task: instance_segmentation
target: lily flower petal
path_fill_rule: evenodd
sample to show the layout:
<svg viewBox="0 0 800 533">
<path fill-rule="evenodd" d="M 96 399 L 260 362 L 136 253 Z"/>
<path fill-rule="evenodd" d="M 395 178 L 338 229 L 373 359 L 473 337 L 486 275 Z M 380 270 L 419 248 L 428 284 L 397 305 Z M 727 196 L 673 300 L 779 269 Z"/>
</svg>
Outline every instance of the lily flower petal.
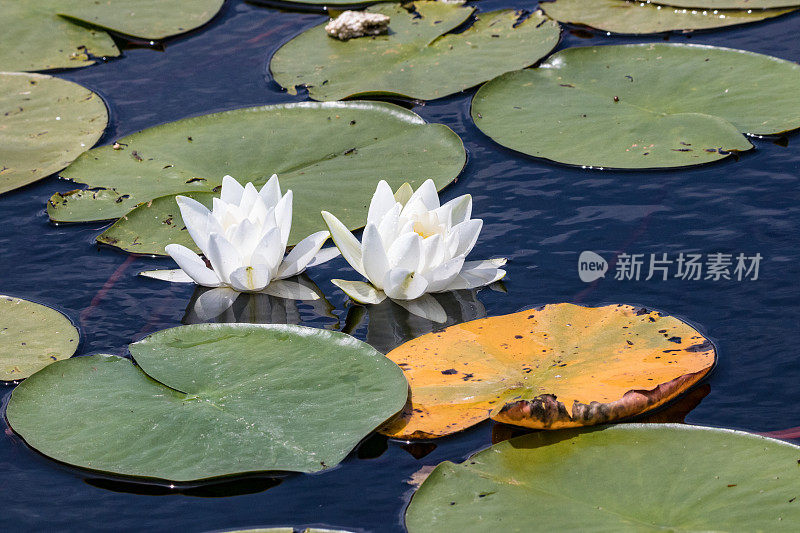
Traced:
<svg viewBox="0 0 800 533">
<path fill-rule="evenodd" d="M 293 300 L 317 300 L 321 297 L 317 292 L 299 283 L 285 280 L 275 280 L 260 292 L 273 296 Z"/>
<path fill-rule="evenodd" d="M 278 269 L 276 279 L 284 279 L 302 273 L 316 256 L 325 242 L 330 236 L 329 231 L 319 231 L 307 237 L 298 243 L 292 250 L 283 260 Z M 337 252 L 338 256 L 338 249 L 334 248 Z"/>
<path fill-rule="evenodd" d="M 428 282 L 428 292 L 440 292 L 448 290 L 451 285 L 461 272 L 464 264 L 464 260 L 463 256 L 458 256 L 440 265 L 426 275 Z"/>
<path fill-rule="evenodd" d="M 362 260 L 362 249 L 361 244 L 342 222 L 329 212 L 324 211 L 321 213 L 330 233 L 332 239 L 344 258 L 351 266 L 355 270 L 361 275 L 366 277 Z"/>
<path fill-rule="evenodd" d="M 497 267 L 492 264 L 492 260 L 482 261 L 466 262 L 464 268 L 446 290 L 470 289 L 488 285 L 500 280 L 506 275 L 506 271 Z"/>
<path fill-rule="evenodd" d="M 285 249 L 288 242 L 291 230 L 292 224 L 293 209 L 292 205 L 293 201 L 293 192 L 290 190 L 279 200 L 274 209 L 275 222 L 280 230 L 281 241 L 282 245 Z"/>
<path fill-rule="evenodd" d="M 189 276 L 199 285 L 210 287 L 216 287 L 220 285 L 222 281 L 219 277 L 216 272 L 208 268 L 200 257 L 191 250 L 184 246 L 177 244 L 171 244 L 166 246 L 165 250 L 185 273 Z"/>
<path fill-rule="evenodd" d="M 470 219 L 459 224 L 453 227 L 453 235 L 457 240 L 458 244 L 453 255 L 461 255 L 465 256 L 469 254 L 474 247 L 481 231 L 483 222 L 481 219 Z"/>
<path fill-rule="evenodd" d="M 234 270 L 230 275 L 230 284 L 233 289 L 242 292 L 257 292 L 263 290 L 270 282 L 270 269 L 268 265 L 264 264 L 257 264 L 252 266 L 240 267 Z"/>
<path fill-rule="evenodd" d="M 371 200 L 367 217 L 367 223 L 378 223 L 396 203 L 394 195 L 390 186 L 385 180 L 381 180 L 378 184 L 377 188 Z"/>
<path fill-rule="evenodd" d="M 395 300 L 411 300 L 419 297 L 426 292 L 427 286 L 427 282 L 422 275 L 416 275 L 413 271 L 406 269 L 393 269 L 386 276 L 383 283 L 383 289 L 387 296 Z"/>
<path fill-rule="evenodd" d="M 418 201 L 422 203 L 427 210 L 433 210 L 440 207 L 440 203 L 437 190 L 434 182 L 432 179 L 428 179 L 412 194 L 405 206 L 407 208 Z"/>
<path fill-rule="evenodd" d="M 393 268 L 406 269 L 410 271 L 416 271 L 420 262 L 421 244 L 422 238 L 417 234 L 413 232 L 409 232 L 400 236 L 390 247 L 387 252 L 388 259 Z"/>
<path fill-rule="evenodd" d="M 140 276 L 146 277 L 163 281 L 167 281 L 175 283 L 195 283 L 194 279 L 187 274 L 181 269 L 173 269 L 169 270 L 152 270 L 139 272 Z"/>
<path fill-rule="evenodd" d="M 207 253 L 207 257 L 214 271 L 219 277 L 222 282 L 227 284 L 231 283 L 230 274 L 239 267 L 242 261 L 239 253 L 223 236 L 217 233 L 212 233 L 209 238 L 209 243 Z"/>
<path fill-rule="evenodd" d="M 241 201 L 244 191 L 244 187 L 235 179 L 229 175 L 223 176 L 221 192 L 221 200 L 226 203 L 238 205 Z"/>
<path fill-rule="evenodd" d="M 378 289 L 382 288 L 379 284 L 375 284 L 374 281 L 384 279 L 390 268 L 389 261 L 379 232 L 375 224 L 368 223 L 364 230 L 362 240 L 362 260 L 365 274 L 368 279 L 372 280 Z"/>
<path fill-rule="evenodd" d="M 276 273 L 284 257 L 285 248 L 281 246 L 280 230 L 276 227 L 272 227 L 263 237 L 257 246 L 253 254 L 250 262 L 253 264 L 266 264 L 270 270 Z"/>
<path fill-rule="evenodd" d="M 405 206 L 413 194 L 413 189 L 410 184 L 406 182 L 398 189 L 394 196 L 396 202 L 402 205 L 400 206 Z"/>
<path fill-rule="evenodd" d="M 221 229 L 212 216 L 210 211 L 201 203 L 189 197 L 178 195 L 175 199 L 180 210 L 184 225 L 193 240 L 201 250 L 205 250 L 208 243 L 208 236 L 211 231 L 221 232 Z"/>
<path fill-rule="evenodd" d="M 281 191 L 277 175 L 273 174 L 267 182 L 261 189 L 259 193 L 264 200 L 268 207 L 272 208 L 272 207 L 276 206 L 281 197 Z"/>
<path fill-rule="evenodd" d="M 470 219 L 472 211 L 472 199 L 471 195 L 467 194 L 456 198 L 446 203 L 439 208 L 437 212 L 442 220 L 447 220 L 451 226 L 455 226 L 465 221 Z"/>
<path fill-rule="evenodd" d="M 321 249 L 308 264 L 306 267 L 307 268 L 313 267 L 327 262 L 340 256 L 342 254 L 336 246 L 332 246 L 332 247 Z"/>
<path fill-rule="evenodd" d="M 365 304 L 378 304 L 386 299 L 386 294 L 382 291 L 376 288 L 371 284 L 359 281 L 350 281 L 338 279 L 332 279 L 332 283 L 338 287 L 347 294 L 350 298 L 358 303 Z"/>
</svg>

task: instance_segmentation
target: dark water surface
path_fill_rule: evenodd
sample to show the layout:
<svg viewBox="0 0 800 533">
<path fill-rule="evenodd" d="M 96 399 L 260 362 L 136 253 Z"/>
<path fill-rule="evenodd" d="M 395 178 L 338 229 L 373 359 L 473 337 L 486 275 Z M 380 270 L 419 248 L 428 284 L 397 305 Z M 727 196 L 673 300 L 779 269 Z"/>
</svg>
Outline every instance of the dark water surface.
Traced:
<svg viewBox="0 0 800 533">
<path fill-rule="evenodd" d="M 798 350 L 800 253 L 798 249 L 800 137 L 790 134 L 787 147 L 768 140 L 754 140 L 757 149 L 738 158 L 693 169 L 649 172 L 592 171 L 554 165 L 505 150 L 480 133 L 467 115 L 474 90 L 413 108 L 428 121 L 446 123 L 463 138 L 470 160 L 458 182 L 443 193 L 445 200 L 468 192 L 474 196 L 474 213 L 486 222 L 473 258 L 509 256 L 506 293 L 484 289 L 477 294 L 462 294 L 445 303 L 454 321 L 514 311 L 537 304 L 566 301 L 590 305 L 618 302 L 640 304 L 688 319 L 717 343 L 720 363 L 708 382 L 693 395 L 702 402 L 687 416 L 686 422 L 764 432 L 800 425 L 800 354 Z M 413 490 L 406 480 L 419 468 L 449 459 L 458 461 L 491 443 L 492 423 L 425 445 L 408 446 L 373 436 L 336 469 L 317 475 L 292 475 L 280 480 L 257 476 L 209 486 L 173 488 L 127 483 L 59 465 L 33 452 L 1 421 L 5 434 L 0 437 L 0 530 L 96 531 L 100 530 L 205 531 L 231 527 L 323 524 L 362 531 L 401 531 L 403 510 Z M 192 287 L 136 278 L 137 271 L 171 266 L 171 260 L 134 257 L 93 243 L 106 224 L 50 225 L 43 208 L 50 194 L 75 188 L 53 177 L 0 198 L 0 292 L 45 303 L 67 313 L 81 328 L 80 354 L 103 352 L 124 355 L 128 344 L 150 333 L 191 320 Z M 267 60 L 290 37 L 325 20 L 325 15 L 290 12 L 229 0 L 218 17 L 204 28 L 168 42 L 165 51 L 127 49 L 122 58 L 79 70 L 57 73 L 103 95 L 112 117 L 104 143 L 141 129 L 188 116 L 254 105 L 304 100 L 287 95 L 268 77 Z M 430 329 L 432 325 L 388 305 L 368 312 L 346 306 L 344 296 L 327 279 L 355 275 L 340 258 L 310 273 L 332 304 L 333 311 L 272 301 L 240 301 L 228 318 L 268 321 L 286 318 L 319 327 L 344 329 L 384 350 Z M 759 280 L 727 281 L 615 281 L 611 273 L 594 285 L 579 281 L 576 258 L 582 250 L 592 250 L 610 259 L 618 252 L 649 254 L 725 253 L 763 256 Z M 669 42 L 692 42 L 739 48 L 800 62 L 800 16 L 794 14 L 754 25 L 691 35 L 671 34 Z M 613 38 L 596 31 L 591 39 L 566 32 L 559 47 L 663 40 L 663 36 L 633 39 Z M 532 8 L 532 3 L 483 0 L 478 5 L 483 11 L 504 7 Z M 0 387 L 4 405 L 12 386 Z"/>
</svg>

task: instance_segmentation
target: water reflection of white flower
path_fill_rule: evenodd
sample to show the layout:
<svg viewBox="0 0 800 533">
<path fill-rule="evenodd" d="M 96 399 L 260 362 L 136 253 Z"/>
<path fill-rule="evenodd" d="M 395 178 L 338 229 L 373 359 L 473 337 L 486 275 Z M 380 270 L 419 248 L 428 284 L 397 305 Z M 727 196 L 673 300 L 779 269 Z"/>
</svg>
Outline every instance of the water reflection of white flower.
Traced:
<svg viewBox="0 0 800 533">
<path fill-rule="evenodd" d="M 388 298 L 379 304 L 366 306 L 354 305 L 349 308 L 343 332 L 358 336 L 363 334 L 366 326 L 365 341 L 382 353 L 387 353 L 405 342 L 448 326 L 486 317 L 487 313 L 483 304 L 478 298 L 478 293 L 481 289 L 453 291 L 430 295 L 441 307 L 446 317 L 444 321 L 436 321 L 424 316 L 410 312 L 405 308 Z M 500 282 L 489 286 L 493 290 L 501 291 Z"/>
<path fill-rule="evenodd" d="M 259 192 L 251 182 L 243 186 L 230 176 L 224 176 L 220 198 L 214 198 L 211 211 L 195 200 L 184 196 L 176 197 L 186 229 L 211 266 L 207 266 L 203 259 L 188 248 L 178 244 L 166 245 L 166 252 L 178 263 L 179 269 L 142 272 L 144 276 L 174 282 L 194 283 L 207 287 L 224 287 L 240 292 L 260 292 L 280 297 L 298 299 L 316 299 L 319 295 L 297 283 L 285 279 L 302 273 L 307 267 L 323 263 L 339 254 L 334 248 L 320 251 L 322 246 L 329 236 L 328 231 L 319 231 L 300 241 L 289 254 L 285 255 L 292 224 L 292 190 L 282 196 L 277 176 L 273 175 Z"/>
<path fill-rule="evenodd" d="M 182 322 L 188 324 L 214 322 L 218 323 L 295 324 L 317 325 L 321 321 L 328 321 L 327 327 L 338 328 L 338 318 L 332 313 L 334 308 L 310 278 L 306 274 L 295 277 L 297 282 L 318 295 L 318 299 L 304 301 L 301 305 L 297 300 L 278 297 L 262 293 L 242 293 L 226 287 L 209 288 L 197 286 L 187 306 Z"/>
<path fill-rule="evenodd" d="M 482 219 L 471 219 L 472 200 L 470 195 L 464 195 L 441 205 L 434 182 L 429 179 L 415 191 L 406 183 L 394 194 L 386 181 L 380 182 L 372 199 L 361 243 L 332 213 L 322 212 L 334 242 L 347 262 L 370 282 L 331 280 L 356 302 L 368 304 L 378 304 L 388 297 L 405 307 L 411 312 L 443 323 L 447 314 L 429 294 L 462 289 L 471 289 L 490 284 L 502 278 L 506 272 L 499 267 L 505 265 L 506 259 L 495 259 L 479 261 L 464 261 L 476 242 L 482 227 Z"/>
</svg>

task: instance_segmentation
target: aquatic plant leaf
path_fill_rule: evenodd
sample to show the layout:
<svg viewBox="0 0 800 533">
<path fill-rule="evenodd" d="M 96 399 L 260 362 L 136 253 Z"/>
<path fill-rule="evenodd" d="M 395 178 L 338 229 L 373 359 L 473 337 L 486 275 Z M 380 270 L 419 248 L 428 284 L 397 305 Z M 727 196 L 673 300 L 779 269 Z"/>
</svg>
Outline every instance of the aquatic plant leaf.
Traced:
<svg viewBox="0 0 800 533">
<path fill-rule="evenodd" d="M 0 295 L 0 354 L 0 381 L 16 381 L 30 376 L 53 362 L 71 357 L 77 349 L 79 342 L 79 334 L 68 318 L 59 312 L 46 306 L 15 297 Z"/>
<path fill-rule="evenodd" d="M 386 35 L 342 41 L 329 37 L 324 30 L 324 24 L 310 29 L 290 41 L 275 53 L 270 63 L 270 69 L 275 80 L 292 94 L 296 94 L 296 86 L 305 85 L 311 98 L 318 100 L 336 100 L 358 95 L 392 95 L 427 100 L 435 99 L 459 92 L 506 72 L 531 65 L 551 51 L 558 43 L 560 32 L 559 25 L 537 11 L 518 24 L 520 13 L 510 10 L 479 13 L 474 24 L 461 33 L 448 33 L 466 21 L 475 10 L 471 7 L 435 2 L 422 1 L 413 3 L 413 11 L 392 3 L 382 3 L 369 7 L 366 11 L 390 15 L 390 33 Z"/>
<path fill-rule="evenodd" d="M 707 9 L 767 9 L 800 6 L 800 0 L 661 0 L 655 1 L 651 0 L 652 3 L 673 7 Z"/>
<path fill-rule="evenodd" d="M 192 245 L 173 197 L 177 194 L 217 192 L 224 175 L 230 174 L 243 183 L 249 180 L 260 186 L 275 172 L 284 188 L 294 190 L 294 215 L 290 244 L 325 227 L 319 211 L 323 208 L 334 211 L 351 230 L 363 226 L 376 182 L 385 178 L 395 189 L 407 181 L 415 188 L 431 177 L 440 189 L 455 179 L 465 165 L 466 155 L 461 139 L 444 124 L 428 124 L 416 114 L 393 104 L 374 102 L 305 103 L 248 108 L 190 118 L 144 130 L 118 140 L 117 149 L 110 145 L 91 150 L 60 174 L 65 177 L 90 186 L 91 190 L 53 195 L 47 209 L 51 220 L 63 222 L 91 221 L 123 217 L 98 240 L 137 253 L 164 254 L 164 247 L 171 242 Z M 212 195 L 200 196 L 197 200 L 209 202 Z"/>
<path fill-rule="evenodd" d="M 642 44 L 569 48 L 552 55 L 537 68 L 509 73 L 492 80 L 479 89 L 472 102 L 472 117 L 478 127 L 496 142 L 523 153 L 567 164 L 617 168 L 661 168 L 700 164 L 725 158 L 732 151 L 744 151 L 753 147 L 742 134 L 776 134 L 800 127 L 800 65 L 768 56 L 744 51 L 700 45 L 646 43 Z"/>
<path fill-rule="evenodd" d="M 386 355 L 403 369 L 411 389 L 409 402 L 404 410 L 380 431 L 394 438 L 434 438 L 457 432 L 490 418 L 500 422 L 537 429 L 555 429 L 592 425 L 621 419 L 652 410 L 681 394 L 709 372 L 715 361 L 715 349 L 711 343 L 690 326 L 674 317 L 626 305 L 612 305 L 594 308 L 562 303 L 508 315 L 481 319 L 449 327 L 405 343 Z"/>
<path fill-rule="evenodd" d="M 124 475 L 184 481 L 255 471 L 286 471 L 315 472 L 335 466 L 373 429 L 401 408 L 407 398 L 407 383 L 396 366 L 373 348 L 345 334 L 300 326 L 204 324 L 178 327 L 158 332 L 129 346 L 137 367 L 128 359 L 107 355 L 78 357 L 51 365 L 15 388 L 6 410 L 11 427 L 31 446 L 51 458 L 79 467 Z"/>
<path fill-rule="evenodd" d="M 80 0 L 0 0 L 0 69 L 22 71 L 80 67 L 94 63 L 97 57 L 121 55 L 107 30 L 143 39 L 161 39 L 197 28 L 210 20 L 222 6 L 223 0 Z"/>
<path fill-rule="evenodd" d="M 557 531 L 794 531 L 800 517 L 800 507 L 795 505 L 798 494 L 800 448 L 787 443 L 737 431 L 686 425 L 628 424 L 595 429 L 532 433 L 506 441 L 476 454 L 460 464 L 441 462 L 415 493 L 405 515 L 409 533 L 450 531 L 475 532 L 494 530 L 499 523 L 504 531 L 546 532 Z"/>
<path fill-rule="evenodd" d="M 82 153 L 92 147 L 102 135 L 108 122 L 107 110 L 101 98 L 91 91 L 73 82 L 38 74 L 0 72 L 0 114 L 3 118 L 0 127 L 0 194 L 34 182 L 64 168 Z"/>
<path fill-rule="evenodd" d="M 760 21 L 791 12 L 795 9 L 753 10 L 728 10 L 724 11 L 690 10 L 679 9 L 643 2 L 623 0 L 556 0 L 540 3 L 540 8 L 550 17 L 562 23 L 580 24 L 605 31 L 623 34 L 644 34 L 680 30 L 703 30 Z"/>
</svg>

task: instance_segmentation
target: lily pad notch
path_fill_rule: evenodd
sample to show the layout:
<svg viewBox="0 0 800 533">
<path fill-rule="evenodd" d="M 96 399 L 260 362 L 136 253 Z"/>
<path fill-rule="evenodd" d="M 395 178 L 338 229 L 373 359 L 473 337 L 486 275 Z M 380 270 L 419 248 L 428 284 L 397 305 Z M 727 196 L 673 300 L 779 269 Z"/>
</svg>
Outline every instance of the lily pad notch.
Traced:
<svg viewBox="0 0 800 533">
<path fill-rule="evenodd" d="M 52 364 L 15 388 L 5 412 L 10 425 L 31 447 L 54 459 L 78 467 L 120 475 L 184 482 L 252 472 L 270 471 L 317 472 L 334 467 L 369 433 L 400 409 L 406 401 L 408 387 L 401 370 L 373 348 L 345 334 L 301 326 L 205 324 L 182 326 L 158 332 L 129 346 L 137 367 L 128 359 L 110 355 L 91 355 Z"/>
<path fill-rule="evenodd" d="M 654 311 L 621 304 L 594 308 L 562 303 L 503 316 L 490 317 L 452 326 L 405 343 L 386 355 L 403 369 L 410 386 L 409 402 L 401 413 L 380 430 L 388 436 L 403 439 L 421 439 L 441 437 L 463 430 L 490 418 L 499 422 L 535 429 L 557 429 L 595 425 L 624 419 L 653 410 L 675 398 L 697 383 L 710 372 L 716 362 L 716 351 L 712 343 L 689 325 L 676 318 Z"/>
</svg>

